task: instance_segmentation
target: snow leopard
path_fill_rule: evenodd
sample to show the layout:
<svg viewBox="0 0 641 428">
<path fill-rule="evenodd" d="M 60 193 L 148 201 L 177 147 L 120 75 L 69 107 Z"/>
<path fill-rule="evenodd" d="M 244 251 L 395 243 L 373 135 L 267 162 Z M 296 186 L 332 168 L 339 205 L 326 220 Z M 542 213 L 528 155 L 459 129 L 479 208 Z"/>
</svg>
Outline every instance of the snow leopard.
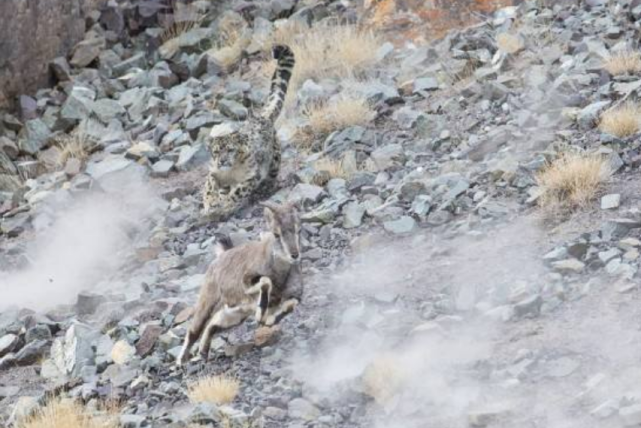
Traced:
<svg viewBox="0 0 641 428">
<path fill-rule="evenodd" d="M 203 217 L 207 220 L 221 221 L 229 217 L 252 201 L 268 196 L 275 186 L 281 163 L 281 147 L 277 137 L 274 125 L 282 110 L 295 62 L 294 54 L 287 45 L 275 45 L 272 50 L 272 55 L 277 61 L 277 66 L 272 77 L 269 97 L 262 111 L 250 114 L 246 121 L 224 123 L 213 127 L 210 134 L 209 147 L 212 157 L 210 168 L 203 190 Z"/>
</svg>

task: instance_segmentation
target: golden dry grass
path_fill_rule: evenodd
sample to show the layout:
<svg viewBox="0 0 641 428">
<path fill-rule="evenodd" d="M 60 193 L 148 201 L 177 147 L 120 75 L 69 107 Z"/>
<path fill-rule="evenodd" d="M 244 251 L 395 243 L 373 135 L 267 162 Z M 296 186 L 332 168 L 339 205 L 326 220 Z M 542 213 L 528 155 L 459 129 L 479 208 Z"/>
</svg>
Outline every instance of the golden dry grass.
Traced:
<svg viewBox="0 0 641 428">
<path fill-rule="evenodd" d="M 361 378 L 363 387 L 363 392 L 374 399 L 379 405 L 384 405 L 401 390 L 407 379 L 407 374 L 399 360 L 390 356 L 380 356 L 373 360 L 365 369 Z"/>
<path fill-rule="evenodd" d="M 599 127 L 602 131 L 622 138 L 635 134 L 641 129 L 641 109 L 639 105 L 634 103 L 629 102 L 620 106 L 607 110 L 601 115 Z"/>
<path fill-rule="evenodd" d="M 348 172 L 344 169 L 343 163 L 341 159 L 335 159 L 324 157 L 313 163 L 316 170 L 326 176 L 327 180 L 335 178 L 341 178 L 345 179 L 349 176 Z"/>
<path fill-rule="evenodd" d="M 307 123 L 303 126 L 298 128 L 296 132 L 295 141 L 296 146 L 305 152 L 312 152 L 318 149 L 318 142 L 332 132 L 356 125 L 365 125 L 375 118 L 376 113 L 365 99 L 355 96 L 351 97 L 347 96 L 343 96 L 334 100 L 310 103 L 302 109 L 302 115 L 307 119 Z"/>
<path fill-rule="evenodd" d="M 237 64 L 241 58 L 244 47 L 247 46 L 241 41 L 230 46 L 225 46 L 209 51 L 209 53 L 224 70 L 230 70 L 233 66 Z"/>
<path fill-rule="evenodd" d="M 193 403 L 206 402 L 217 404 L 227 404 L 232 402 L 238 394 L 240 386 L 240 382 L 235 378 L 223 375 L 205 377 L 198 380 L 188 386 L 188 397 Z"/>
<path fill-rule="evenodd" d="M 618 52 L 605 59 L 603 67 L 607 71 L 614 76 L 626 74 L 632 74 L 641 72 L 641 53 L 629 50 L 627 51 Z"/>
<path fill-rule="evenodd" d="M 95 416 L 86 411 L 82 406 L 73 400 L 58 398 L 36 411 L 33 416 L 27 418 L 17 423 L 17 428 L 116 428 L 120 426 L 114 413 L 109 413 L 103 416 Z"/>
<path fill-rule="evenodd" d="M 207 52 L 227 71 L 236 64 L 241 58 L 243 50 L 249 45 L 251 39 L 246 22 L 233 14 L 223 15 L 218 24 L 218 30 L 216 35 L 216 39 L 212 41 L 213 47 Z"/>
<path fill-rule="evenodd" d="M 231 13 L 222 15 L 218 22 L 215 44 L 219 46 L 229 46 L 233 45 L 248 27 L 246 21 L 241 17 L 236 14 Z"/>
<path fill-rule="evenodd" d="M 74 133 L 62 136 L 57 138 L 54 145 L 58 150 L 58 155 L 56 161 L 56 166 L 63 169 L 69 159 L 78 159 L 83 164 L 86 162 L 90 155 L 93 142 L 87 135 L 82 132 L 74 132 Z"/>
<path fill-rule="evenodd" d="M 552 162 L 537 175 L 536 180 L 541 190 L 541 194 L 538 200 L 540 206 L 554 211 L 559 210 L 575 209 L 584 207 L 596 197 L 602 185 L 609 177 L 611 173 L 607 159 L 595 154 L 571 153 L 567 152 Z"/>
<path fill-rule="evenodd" d="M 365 125 L 373 119 L 375 114 L 369 103 L 365 99 L 357 97 L 350 97 L 344 96 L 334 101 L 326 102 L 313 103 L 307 106 L 303 110 L 303 114 L 307 119 L 312 132 L 319 135 L 325 135 L 334 131 L 357 125 Z"/>
<path fill-rule="evenodd" d="M 287 22 L 276 29 L 271 40 L 267 41 L 265 48 L 270 49 L 273 44 L 285 44 L 291 47 L 296 57 L 296 64 L 292 78 L 292 93 L 305 80 L 311 78 L 317 79 L 328 77 L 347 77 L 356 76 L 377 62 L 377 52 L 382 43 L 381 39 L 374 32 L 351 25 L 323 24 L 311 28 L 303 24 L 295 22 Z"/>
<path fill-rule="evenodd" d="M 335 178 L 349 179 L 352 175 L 358 171 L 358 168 L 354 152 L 347 152 L 342 158 L 336 159 L 325 156 L 314 162 L 314 168 L 320 173 L 326 176 L 327 180 L 324 181 Z"/>
</svg>

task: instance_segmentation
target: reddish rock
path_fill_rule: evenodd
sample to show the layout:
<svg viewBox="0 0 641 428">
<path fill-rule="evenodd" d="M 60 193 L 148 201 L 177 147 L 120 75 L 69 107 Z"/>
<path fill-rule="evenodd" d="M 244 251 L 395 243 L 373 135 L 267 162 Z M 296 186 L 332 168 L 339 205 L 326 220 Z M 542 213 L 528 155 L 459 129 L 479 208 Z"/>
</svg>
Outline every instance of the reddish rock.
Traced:
<svg viewBox="0 0 641 428">
<path fill-rule="evenodd" d="M 263 326 L 257 329 L 254 336 L 254 341 L 256 346 L 260 347 L 267 346 L 271 345 L 277 341 L 280 335 L 280 327 L 276 326 L 271 327 Z"/>
</svg>

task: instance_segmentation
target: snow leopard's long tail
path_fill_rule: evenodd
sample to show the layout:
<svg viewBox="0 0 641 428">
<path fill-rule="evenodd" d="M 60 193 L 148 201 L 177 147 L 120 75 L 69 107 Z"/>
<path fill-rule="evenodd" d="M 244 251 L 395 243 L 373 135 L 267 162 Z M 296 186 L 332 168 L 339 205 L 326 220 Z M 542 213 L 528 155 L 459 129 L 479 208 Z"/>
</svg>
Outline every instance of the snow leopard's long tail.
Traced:
<svg viewBox="0 0 641 428">
<path fill-rule="evenodd" d="M 271 89 L 268 101 L 262 112 L 262 116 L 274 122 L 281 113 L 295 63 L 295 59 L 293 51 L 287 45 L 275 45 L 272 50 L 272 55 L 277 61 L 277 67 L 272 78 Z"/>
</svg>

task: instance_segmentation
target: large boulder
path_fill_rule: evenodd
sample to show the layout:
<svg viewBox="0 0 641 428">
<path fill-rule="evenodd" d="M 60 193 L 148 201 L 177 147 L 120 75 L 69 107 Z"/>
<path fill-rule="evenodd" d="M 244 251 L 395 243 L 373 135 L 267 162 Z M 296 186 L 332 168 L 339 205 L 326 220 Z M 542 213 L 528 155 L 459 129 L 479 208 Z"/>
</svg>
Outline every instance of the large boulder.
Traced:
<svg viewBox="0 0 641 428">
<path fill-rule="evenodd" d="M 84 2 L 80 0 L 51 0 L 35 2 L 27 0 L 1 0 L 0 5 L 0 17 L 6 17 L 0 26 L 0 99 L 0 106 L 6 105 L 19 94 L 32 93 L 49 83 L 50 74 L 49 67 L 50 61 L 69 52 L 74 45 L 83 38 L 85 31 L 85 15 L 90 7 L 96 7 L 98 2 Z"/>
<path fill-rule="evenodd" d="M 100 161 L 89 163 L 86 170 L 87 174 L 99 182 L 101 187 L 108 192 L 112 191 L 117 192 L 126 187 L 128 183 L 139 183 L 147 180 L 149 173 L 147 168 L 129 159 L 116 155 L 112 155 Z"/>
<path fill-rule="evenodd" d="M 75 46 L 73 55 L 70 61 L 71 65 L 79 68 L 86 67 L 96 60 L 100 54 L 106 47 L 106 40 L 101 37 L 93 37 L 82 41 Z"/>
<path fill-rule="evenodd" d="M 56 339 L 51 349 L 51 357 L 57 369 L 62 373 L 67 375 L 76 376 L 80 374 L 84 367 L 94 364 L 95 354 L 94 356 L 93 344 L 97 339 L 99 335 L 97 331 L 87 325 L 78 322 L 71 325 L 68 329 L 64 337 Z"/>
<path fill-rule="evenodd" d="M 48 145 L 51 135 L 51 131 L 41 119 L 34 119 L 26 122 L 25 126 L 18 144 L 21 151 L 32 156 L 37 154 L 42 149 Z"/>
</svg>

